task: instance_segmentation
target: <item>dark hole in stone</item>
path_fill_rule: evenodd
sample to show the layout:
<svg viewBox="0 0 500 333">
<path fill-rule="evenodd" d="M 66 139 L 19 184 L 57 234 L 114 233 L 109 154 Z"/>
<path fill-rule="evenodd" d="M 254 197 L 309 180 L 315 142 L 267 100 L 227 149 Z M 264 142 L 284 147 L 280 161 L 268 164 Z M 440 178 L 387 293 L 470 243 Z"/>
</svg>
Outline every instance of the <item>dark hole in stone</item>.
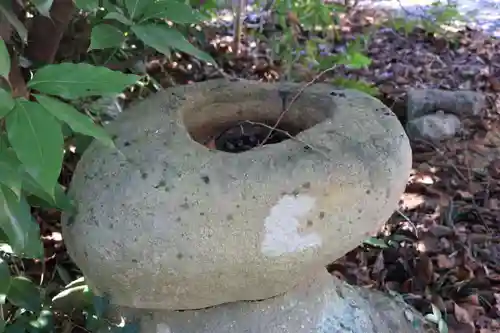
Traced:
<svg viewBox="0 0 500 333">
<path fill-rule="evenodd" d="M 330 114 L 331 100 L 328 95 L 324 96 L 304 94 L 293 103 L 282 117 L 283 107 L 283 102 L 277 91 L 264 91 L 252 95 L 244 91 L 227 95 L 222 92 L 217 92 L 211 102 L 190 107 L 183 112 L 184 125 L 192 139 L 210 149 L 233 153 L 241 153 L 265 145 L 276 144 L 292 138 L 303 131 L 312 127 L 328 118 Z M 280 120 L 276 126 L 278 118 Z"/>
<path fill-rule="evenodd" d="M 344 97 L 342 98 L 346 97 L 344 93 L 338 93 L 334 91 L 333 91 L 329 94 L 333 96 Z"/>
<path fill-rule="evenodd" d="M 289 135 L 285 134 L 291 132 L 284 129 L 274 130 L 268 126 L 246 122 L 242 122 L 228 128 L 215 138 L 215 147 L 219 150 L 227 152 L 236 153 L 243 152 L 254 148 L 264 144 L 275 144 L 283 141 L 289 138 Z"/>
</svg>

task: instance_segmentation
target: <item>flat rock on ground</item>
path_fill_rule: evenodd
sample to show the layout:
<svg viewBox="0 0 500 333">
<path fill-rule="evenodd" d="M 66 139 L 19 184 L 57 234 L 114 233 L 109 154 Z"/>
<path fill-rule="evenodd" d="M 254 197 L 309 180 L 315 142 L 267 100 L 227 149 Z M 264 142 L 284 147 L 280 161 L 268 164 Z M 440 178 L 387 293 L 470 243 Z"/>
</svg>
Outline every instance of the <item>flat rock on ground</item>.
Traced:
<svg viewBox="0 0 500 333">
<path fill-rule="evenodd" d="M 122 309 L 121 315 L 125 315 L 130 322 L 140 320 L 141 333 L 290 333 L 400 333 L 438 333 L 422 316 L 411 308 L 400 298 L 385 295 L 380 292 L 351 286 L 322 271 L 315 279 L 307 281 L 288 293 L 270 299 L 257 302 L 245 302 L 231 303 L 202 310 L 175 312 L 146 311 L 127 309 Z"/>
</svg>

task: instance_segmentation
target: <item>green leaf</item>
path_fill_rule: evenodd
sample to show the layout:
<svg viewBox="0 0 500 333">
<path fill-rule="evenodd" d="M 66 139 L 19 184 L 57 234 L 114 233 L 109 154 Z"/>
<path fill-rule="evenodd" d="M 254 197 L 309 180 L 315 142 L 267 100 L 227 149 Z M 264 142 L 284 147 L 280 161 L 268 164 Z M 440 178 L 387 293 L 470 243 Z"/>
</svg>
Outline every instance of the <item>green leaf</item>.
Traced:
<svg viewBox="0 0 500 333">
<path fill-rule="evenodd" d="M 370 65 L 372 60 L 361 53 L 357 52 L 356 52 L 350 55 L 350 62 L 348 65 L 352 68 L 357 68 L 355 69 L 363 68 Z"/>
<path fill-rule="evenodd" d="M 52 311 L 45 309 L 40 312 L 40 315 L 34 318 L 31 319 L 29 323 L 29 329 L 30 333 L 49 332 L 54 332 L 54 315 Z"/>
<path fill-rule="evenodd" d="M 5 90 L 0 88 L 0 119 L 4 117 L 14 108 L 15 104 L 14 100 L 12 97 L 10 93 Z"/>
<path fill-rule="evenodd" d="M 369 245 L 370 245 L 374 247 L 381 248 L 388 248 L 388 246 L 385 241 L 376 237 L 371 237 L 369 238 L 362 243 Z"/>
<path fill-rule="evenodd" d="M 448 333 L 449 331 L 447 324 L 445 320 L 441 319 L 438 323 L 438 329 L 439 333 Z"/>
<path fill-rule="evenodd" d="M 98 332 L 101 327 L 102 327 L 107 324 L 103 323 L 103 318 L 98 318 L 97 316 L 91 313 L 87 313 L 85 317 L 85 329 L 90 332 Z"/>
<path fill-rule="evenodd" d="M 79 285 L 72 287 L 67 287 L 52 298 L 52 305 L 54 309 L 58 310 L 62 310 L 70 308 L 79 310 L 93 305 L 93 295 L 87 285 Z"/>
<path fill-rule="evenodd" d="M 65 289 L 71 288 L 79 286 L 86 286 L 88 287 L 84 276 L 82 276 L 78 278 L 74 280 L 73 280 L 65 285 L 64 288 Z"/>
<path fill-rule="evenodd" d="M 96 11 L 99 7 L 99 0 L 73 0 L 77 8 L 82 10 L 92 12 L 92 11 Z"/>
<path fill-rule="evenodd" d="M 21 193 L 22 183 L 22 175 L 20 163 L 16 157 L 14 152 L 11 149 L 3 151 L 0 151 L 0 184 L 3 184 L 16 194 L 17 197 L 19 197 Z"/>
<path fill-rule="evenodd" d="M 11 278 L 9 266 L 7 262 L 0 258 L 0 305 L 5 304 L 6 296 L 10 287 L 11 282 Z"/>
<path fill-rule="evenodd" d="M 205 19 L 205 17 L 195 10 L 189 5 L 185 3 L 173 0 L 156 0 L 158 1 L 153 1 L 144 8 L 141 23 L 149 19 L 156 18 L 166 19 L 167 20 L 176 23 L 187 24 L 196 23 L 201 21 Z M 129 0 L 132 1 L 140 1 L 138 0 Z"/>
<path fill-rule="evenodd" d="M 61 128 L 63 136 L 65 139 L 73 136 L 74 134 L 74 133 L 68 125 L 69 124 L 63 123 L 62 124 Z M 48 110 L 47 110 L 47 111 L 51 112 Z"/>
<path fill-rule="evenodd" d="M 9 147 L 9 146 L 7 137 L 5 132 L 0 134 L 0 152 L 2 152 L 10 148 Z"/>
<path fill-rule="evenodd" d="M 21 99 L 17 101 L 13 110 L 6 118 L 6 124 L 8 139 L 19 160 L 23 165 L 25 169 L 42 187 L 46 192 L 52 196 L 54 195 L 54 189 L 59 177 L 63 158 L 63 147 L 64 143 L 60 123 L 38 103 Z"/>
<path fill-rule="evenodd" d="M 171 48 L 178 49 L 178 50 L 194 56 L 209 63 L 216 64 L 212 57 L 206 53 L 198 49 L 188 42 L 180 32 L 172 28 L 170 28 L 164 25 L 154 24 L 147 24 L 141 25 L 132 26 L 131 29 L 136 35 L 140 39 L 146 44 L 160 52 L 168 55 Z"/>
<path fill-rule="evenodd" d="M 36 181 L 33 177 L 28 174 L 29 173 L 24 172 L 22 176 L 22 190 L 28 194 L 34 196 L 35 202 L 31 202 L 30 197 L 26 198 L 30 201 L 31 206 L 47 208 L 56 208 L 61 210 L 70 212 L 74 212 L 76 208 L 73 202 L 66 194 L 63 187 L 59 184 L 56 184 L 54 192 L 55 192 L 55 196 L 53 197 L 47 193 L 45 191 Z"/>
<path fill-rule="evenodd" d="M 437 317 L 433 314 L 427 314 L 423 317 L 426 319 L 432 322 L 433 323 L 437 323 L 439 321 Z"/>
<path fill-rule="evenodd" d="M 21 308 L 37 313 L 41 310 L 41 299 L 40 292 L 37 286 L 29 279 L 25 277 L 21 276 L 15 276 L 11 281 L 11 286 L 8 293 L 7 298 L 9 302 Z"/>
<path fill-rule="evenodd" d="M 43 254 L 43 249 L 40 239 L 39 226 L 33 219 L 30 213 L 30 207 L 27 203 L 24 197 L 19 198 L 9 189 L 0 184 L 0 227 L 9 239 L 9 244 L 16 255 L 34 258 L 41 258 Z"/>
<path fill-rule="evenodd" d="M 153 0 L 124 0 L 125 6 L 128 12 L 128 17 L 133 20 L 136 18 L 141 16 L 145 8 L 152 3 L 153 3 Z"/>
<path fill-rule="evenodd" d="M 113 19 L 119 22 L 129 26 L 133 24 L 133 22 L 127 18 L 121 13 L 117 12 L 110 12 L 103 18 L 106 19 Z"/>
<path fill-rule="evenodd" d="M 91 37 L 91 41 L 90 45 L 89 50 L 98 49 L 102 49 L 120 47 L 124 41 L 125 37 L 124 33 L 117 28 L 109 24 L 100 24 L 92 27 Z"/>
<path fill-rule="evenodd" d="M 7 236 L 1 227 L 0 228 L 0 251 L 5 253 L 8 254 L 14 255 L 14 252 L 12 248 L 8 243 L 9 243 L 9 240 Z"/>
<path fill-rule="evenodd" d="M 0 76 L 5 77 L 3 78 L 8 79 L 8 75 L 10 71 L 11 62 L 9 53 L 5 43 L 5 41 L 0 39 Z"/>
<path fill-rule="evenodd" d="M 95 138 L 107 146 L 113 148 L 115 147 L 114 143 L 110 135 L 106 132 L 104 128 L 94 123 L 91 118 L 81 113 L 71 105 L 50 97 L 42 95 L 35 95 L 38 102 L 49 112 L 58 119 L 69 125 L 73 131 L 79 133 L 91 136 Z"/>
<path fill-rule="evenodd" d="M 31 0 L 31 1 L 35 6 L 41 15 L 50 18 L 50 10 L 52 6 L 53 2 L 53 0 Z"/>
<path fill-rule="evenodd" d="M 47 209 L 52 208 L 56 208 L 65 211 L 70 212 L 74 212 L 76 208 L 73 201 L 67 196 L 63 189 L 61 185 L 57 184 L 55 188 L 55 198 L 50 197 L 43 189 L 41 189 L 39 184 L 37 184 L 35 180 L 27 174 L 24 174 L 25 178 L 23 180 L 23 185 L 22 190 L 31 195 L 27 197 L 29 204 L 34 207 L 39 207 Z"/>
<path fill-rule="evenodd" d="M 348 79 L 340 77 L 333 80 L 332 84 L 339 87 L 350 89 L 355 89 L 364 92 L 373 96 L 378 96 L 380 92 L 379 91 L 377 87 L 372 84 L 369 83 L 362 80 Z"/>
<path fill-rule="evenodd" d="M 6 333 L 31 333 L 26 330 L 29 321 L 28 319 L 29 313 L 27 312 L 22 312 L 15 320 L 14 322 L 10 322 L 7 326 L 5 332 Z"/>
<path fill-rule="evenodd" d="M 73 143 L 75 147 L 76 148 L 75 153 L 79 155 L 82 155 L 84 151 L 88 148 L 93 141 L 94 140 L 92 137 L 78 134 L 79 135 L 75 135 Z"/>
<path fill-rule="evenodd" d="M 139 80 L 139 76 L 131 74 L 125 74 L 121 72 L 111 70 L 105 67 L 95 66 L 84 63 L 72 64 L 74 63 L 60 63 L 62 64 L 47 65 L 37 71 L 28 83 L 29 88 L 37 90 L 43 93 L 59 96 L 66 99 L 74 99 L 84 97 L 100 95 L 121 93 L 126 87 L 134 84 Z"/>
</svg>

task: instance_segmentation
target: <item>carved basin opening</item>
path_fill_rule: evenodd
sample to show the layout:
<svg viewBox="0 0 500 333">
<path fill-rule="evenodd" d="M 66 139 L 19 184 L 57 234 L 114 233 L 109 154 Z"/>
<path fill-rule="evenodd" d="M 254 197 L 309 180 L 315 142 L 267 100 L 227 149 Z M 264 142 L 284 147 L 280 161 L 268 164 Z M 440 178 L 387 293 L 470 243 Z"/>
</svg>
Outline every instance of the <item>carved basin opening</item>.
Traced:
<svg viewBox="0 0 500 333">
<path fill-rule="evenodd" d="M 193 140 L 210 148 L 232 153 L 240 153 L 257 147 L 261 145 L 275 144 L 289 139 L 323 121 L 328 118 L 328 107 L 323 107 L 322 103 L 318 103 L 317 96 L 305 94 L 298 98 L 289 106 L 294 95 L 289 96 L 286 106 L 277 92 L 273 91 L 262 92 L 262 98 L 257 99 L 253 96 L 246 96 L 242 94 L 227 96 L 215 96 L 211 104 L 195 105 L 183 111 L 183 121 L 187 131 Z M 280 120 L 283 110 L 286 111 Z M 274 127 L 279 119 L 276 129 Z"/>
</svg>

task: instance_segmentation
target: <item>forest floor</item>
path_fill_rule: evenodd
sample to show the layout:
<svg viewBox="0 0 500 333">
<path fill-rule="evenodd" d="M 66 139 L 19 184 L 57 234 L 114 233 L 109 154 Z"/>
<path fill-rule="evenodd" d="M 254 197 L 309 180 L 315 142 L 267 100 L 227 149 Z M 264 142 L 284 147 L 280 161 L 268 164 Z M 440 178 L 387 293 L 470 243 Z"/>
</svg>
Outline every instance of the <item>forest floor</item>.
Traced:
<svg viewBox="0 0 500 333">
<path fill-rule="evenodd" d="M 483 92 L 487 97 L 487 106 L 479 115 L 463 119 L 464 129 L 453 138 L 432 143 L 412 141 L 413 157 L 413 171 L 400 204 L 403 215 L 394 214 L 378 235 L 382 243 L 361 245 L 327 267 L 331 272 L 350 283 L 386 291 L 392 290 L 409 295 L 407 301 L 424 313 L 431 313 L 431 303 L 443 311 L 450 333 L 500 332 L 500 119 L 498 94 L 500 90 L 500 41 L 482 32 L 469 29 L 451 33 L 447 38 L 437 38 L 419 29 L 407 34 L 376 25 L 384 15 L 374 10 L 354 11 L 342 20 L 341 36 L 331 48 L 341 50 L 345 42 L 359 35 L 369 33 L 371 37 L 367 54 L 373 61 L 366 69 L 349 69 L 340 66 L 317 81 L 327 81 L 338 77 L 363 80 L 376 86 L 382 94 L 378 97 L 403 118 L 406 105 L 406 94 L 409 88 L 437 88 L 449 90 L 465 89 Z M 268 45 L 247 42 L 240 55 L 235 56 L 217 29 L 205 31 L 207 38 L 213 42 L 211 52 L 223 69 L 231 75 L 248 79 L 273 81 L 279 69 L 260 55 Z M 78 276 L 78 270 L 69 259 L 60 236 L 59 212 L 54 211 L 35 211 L 44 236 L 47 258 L 45 265 L 26 265 L 29 274 L 39 279 L 42 274 L 54 282 L 53 291 Z M 218 75 L 213 68 L 205 67 L 188 56 L 171 63 L 158 55 L 151 55 L 144 64 L 149 74 L 164 88 L 214 78 Z M 67 186 L 77 158 L 65 162 L 63 180 Z M 317 75 L 306 68 L 299 69 L 302 81 L 308 82 Z M 74 323 L 82 322 L 82 318 L 72 318 Z"/>
</svg>

